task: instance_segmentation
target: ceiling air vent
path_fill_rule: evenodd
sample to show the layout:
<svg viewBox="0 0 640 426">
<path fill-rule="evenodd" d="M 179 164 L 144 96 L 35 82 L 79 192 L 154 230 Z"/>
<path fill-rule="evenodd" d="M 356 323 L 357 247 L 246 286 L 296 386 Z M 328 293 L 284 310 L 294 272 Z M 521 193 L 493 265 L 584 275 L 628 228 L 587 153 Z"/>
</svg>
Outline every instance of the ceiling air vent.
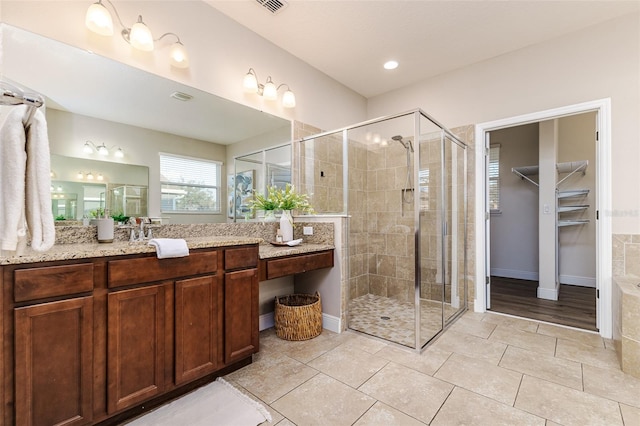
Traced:
<svg viewBox="0 0 640 426">
<path fill-rule="evenodd" d="M 284 0 L 256 0 L 257 3 L 264 8 L 273 14 L 276 14 L 280 12 L 288 6 L 288 3 Z"/>
</svg>

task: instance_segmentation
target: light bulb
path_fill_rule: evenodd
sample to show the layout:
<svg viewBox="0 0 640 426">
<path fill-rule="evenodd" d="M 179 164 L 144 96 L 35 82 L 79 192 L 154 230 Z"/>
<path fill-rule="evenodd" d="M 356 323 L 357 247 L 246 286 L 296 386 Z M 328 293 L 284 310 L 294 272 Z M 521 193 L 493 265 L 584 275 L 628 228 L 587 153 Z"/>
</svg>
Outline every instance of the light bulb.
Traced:
<svg viewBox="0 0 640 426">
<path fill-rule="evenodd" d="M 256 76 L 250 71 L 244 76 L 243 84 L 244 90 L 249 93 L 253 93 L 257 92 L 258 88 L 258 84 Z"/>
<path fill-rule="evenodd" d="M 152 35 L 148 27 L 144 23 L 141 16 L 139 16 L 138 20 L 131 28 L 129 32 L 129 41 L 132 46 L 137 49 L 145 51 L 152 51 L 154 48 L 154 43 Z"/>
<path fill-rule="evenodd" d="M 86 13 L 85 22 L 86 27 L 92 31 L 100 35 L 109 36 L 113 35 L 113 24 L 111 15 L 104 5 L 99 1 L 89 6 Z"/>
<path fill-rule="evenodd" d="M 82 172 L 78 172 L 76 176 L 78 180 L 79 179 L 83 179 L 84 177 L 83 173 Z"/>
<path fill-rule="evenodd" d="M 293 108 L 296 106 L 296 102 L 294 93 L 290 90 L 288 89 L 283 95 L 282 99 L 282 103 L 283 107 L 288 108 Z"/>
<path fill-rule="evenodd" d="M 186 68 L 189 66 L 189 62 L 188 55 L 182 43 L 178 41 L 172 45 L 170 52 L 170 64 L 175 67 L 180 68 Z"/>
<path fill-rule="evenodd" d="M 98 154 L 103 155 L 101 156 L 106 156 L 110 153 L 109 152 L 105 145 L 103 144 L 99 146 L 98 145 L 97 151 L 98 149 Z"/>
<path fill-rule="evenodd" d="M 100 172 L 97 176 L 97 180 L 99 181 L 103 181 L 104 179 L 103 175 Z"/>
<path fill-rule="evenodd" d="M 87 180 L 93 180 L 94 178 L 93 174 L 90 172 L 89 172 L 86 177 L 87 177 Z"/>
<path fill-rule="evenodd" d="M 121 147 L 120 149 L 120 146 L 114 154 L 115 157 L 118 158 L 122 158 L 124 157 L 124 153 Z"/>
<path fill-rule="evenodd" d="M 83 151 L 84 153 L 88 154 L 92 154 L 94 151 L 92 147 L 91 146 L 88 141 L 84 144 Z"/>
<path fill-rule="evenodd" d="M 274 83 L 272 82 L 270 76 L 264 86 L 263 94 L 264 98 L 268 100 L 273 101 L 277 99 L 277 89 Z"/>
</svg>

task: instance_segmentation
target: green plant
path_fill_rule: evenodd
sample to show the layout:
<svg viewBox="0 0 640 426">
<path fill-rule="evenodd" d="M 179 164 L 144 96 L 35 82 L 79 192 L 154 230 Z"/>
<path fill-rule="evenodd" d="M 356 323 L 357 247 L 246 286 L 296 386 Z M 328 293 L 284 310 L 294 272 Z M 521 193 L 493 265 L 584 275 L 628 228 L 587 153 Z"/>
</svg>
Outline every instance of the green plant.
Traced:
<svg viewBox="0 0 640 426">
<path fill-rule="evenodd" d="M 59 215 L 55 217 L 56 222 L 57 221 L 66 220 L 66 217 L 63 215 Z"/>
<path fill-rule="evenodd" d="M 284 189 L 280 189 L 275 186 L 268 187 L 266 197 L 261 194 L 254 193 L 254 199 L 249 202 L 250 207 L 252 211 L 259 210 L 297 210 L 303 212 L 312 213 L 313 209 L 309 202 L 309 195 L 297 193 L 294 186 L 288 183 Z"/>
<path fill-rule="evenodd" d="M 129 221 L 129 217 L 122 214 L 123 213 L 119 213 L 111 216 L 115 222 L 120 222 L 125 223 Z"/>
<path fill-rule="evenodd" d="M 93 218 L 100 218 L 104 216 L 104 212 L 105 213 L 103 208 L 98 208 L 90 211 L 90 216 Z"/>
</svg>

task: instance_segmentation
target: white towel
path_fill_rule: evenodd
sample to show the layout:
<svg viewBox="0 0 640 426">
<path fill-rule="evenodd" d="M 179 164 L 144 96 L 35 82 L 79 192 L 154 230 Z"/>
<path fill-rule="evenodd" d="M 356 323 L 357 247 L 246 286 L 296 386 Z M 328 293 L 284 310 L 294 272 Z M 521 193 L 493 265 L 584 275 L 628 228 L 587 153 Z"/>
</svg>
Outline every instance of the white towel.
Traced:
<svg viewBox="0 0 640 426">
<path fill-rule="evenodd" d="M 46 120 L 41 111 L 36 110 L 32 118 L 29 128 L 25 130 L 25 125 L 29 116 L 29 107 L 23 105 L 11 106 L 0 131 L 0 251 L 12 251 L 20 255 L 26 245 L 27 228 L 31 234 L 32 248 L 37 251 L 45 251 L 52 247 L 55 241 L 55 230 L 51 203 L 50 188 L 51 184 L 50 173 L 50 156 Z"/>
<path fill-rule="evenodd" d="M 189 255 L 189 250 L 186 241 L 182 239 L 156 238 L 149 240 L 148 244 L 153 246 L 156 248 L 157 258 L 164 258 L 185 257 Z"/>
</svg>

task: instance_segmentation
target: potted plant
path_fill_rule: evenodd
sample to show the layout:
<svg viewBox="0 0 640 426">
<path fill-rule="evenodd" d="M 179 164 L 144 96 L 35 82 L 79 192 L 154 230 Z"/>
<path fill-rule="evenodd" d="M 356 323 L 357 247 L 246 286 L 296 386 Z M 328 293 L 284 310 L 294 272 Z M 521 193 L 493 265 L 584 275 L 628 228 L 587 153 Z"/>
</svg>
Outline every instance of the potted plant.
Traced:
<svg viewBox="0 0 640 426">
<path fill-rule="evenodd" d="M 290 211 L 295 210 L 308 213 L 314 212 L 309 202 L 307 194 L 300 194 L 295 191 L 295 187 L 291 184 L 287 183 L 284 189 L 273 186 L 267 188 L 267 197 L 260 194 L 255 194 L 254 198 L 250 203 L 250 208 L 254 210 L 265 210 L 265 218 L 270 211 L 272 215 L 274 210 L 282 210 L 280 222 L 280 227 L 284 243 L 293 239 L 293 219 Z"/>
<path fill-rule="evenodd" d="M 276 195 L 277 187 L 273 186 L 267 188 L 267 196 L 254 192 L 254 198 L 249 201 L 249 206 L 251 211 L 260 210 L 264 211 L 265 217 L 264 222 L 276 222 L 275 210 L 279 208 Z"/>
</svg>

